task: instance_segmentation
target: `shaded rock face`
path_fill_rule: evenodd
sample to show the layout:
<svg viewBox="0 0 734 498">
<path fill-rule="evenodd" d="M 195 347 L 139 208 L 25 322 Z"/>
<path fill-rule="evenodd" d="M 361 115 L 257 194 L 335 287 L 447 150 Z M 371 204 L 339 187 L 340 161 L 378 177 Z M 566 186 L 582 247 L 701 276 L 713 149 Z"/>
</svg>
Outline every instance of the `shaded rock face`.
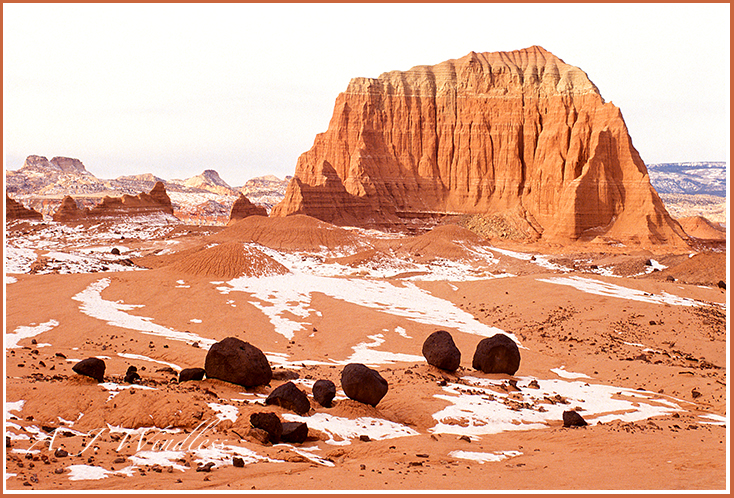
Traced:
<svg viewBox="0 0 734 498">
<path fill-rule="evenodd" d="M 302 444 L 308 438 L 308 427 L 306 423 L 302 422 L 283 422 L 282 427 L 283 431 L 281 437 L 282 441 L 291 443 Z"/>
<path fill-rule="evenodd" d="M 295 412 L 301 415 L 307 414 L 311 408 L 310 403 L 305 393 L 299 389 L 296 385 L 291 382 L 287 382 L 272 391 L 265 401 L 265 405 L 276 405 Z"/>
<path fill-rule="evenodd" d="M 521 358 L 518 347 L 514 341 L 504 334 L 497 334 L 491 337 L 483 339 L 477 346 L 473 359 L 472 367 L 485 373 L 505 373 L 513 376 L 519 367 Z"/>
<path fill-rule="evenodd" d="M 271 412 L 255 413 L 250 415 L 250 423 L 254 428 L 261 429 L 267 432 L 269 436 L 269 441 L 274 444 L 279 443 L 283 432 L 283 427 L 282 423 L 276 414 Z"/>
<path fill-rule="evenodd" d="M 392 71 L 375 78 L 355 78 L 338 98 L 327 132 L 317 135 L 312 149 L 301 155 L 283 201 L 273 208 L 271 216 L 306 214 L 332 223 L 365 226 L 391 226 L 453 214 L 505 214 L 522 220 L 543 240 L 551 242 L 587 241 L 685 245 L 686 234 L 668 214 L 652 186 L 645 165 L 633 146 L 619 108 L 604 101 L 598 90 L 582 70 L 567 63 L 538 46 L 510 52 L 474 53 L 432 66 L 418 66 L 406 71 Z"/>
<path fill-rule="evenodd" d="M 349 398 L 375 407 L 386 394 L 388 390 L 388 383 L 378 372 L 362 364 L 356 363 L 345 365 L 341 375 L 341 379 L 342 389 Z"/>
<path fill-rule="evenodd" d="M 75 200 L 69 195 L 64 198 L 60 207 L 53 216 L 53 220 L 61 222 L 82 220 L 84 219 L 113 218 L 154 215 L 173 215 L 173 209 L 171 201 L 162 182 L 157 182 L 149 193 L 141 193 L 135 196 L 125 194 L 120 197 L 105 196 L 99 204 L 90 209 L 80 209 L 77 205 Z"/>
<path fill-rule="evenodd" d="M 333 400 L 336 394 L 336 386 L 331 380 L 321 379 L 315 382 L 312 389 L 314 399 L 322 406 L 327 408 L 331 406 Z"/>
<path fill-rule="evenodd" d="M 6 193 L 6 221 L 22 219 L 25 220 L 42 220 L 43 218 L 42 214 L 32 209 L 27 208 L 17 201 L 13 199 Z"/>
<path fill-rule="evenodd" d="M 230 213 L 229 222 L 231 222 L 251 216 L 267 216 L 268 214 L 266 208 L 253 204 L 244 195 L 240 194 L 239 198 L 233 203 Z"/>
<path fill-rule="evenodd" d="M 563 411 L 563 423 L 564 427 L 579 427 L 588 425 L 587 423 L 580 414 L 573 410 L 569 411 Z"/>
<path fill-rule="evenodd" d="M 461 352 L 456 346 L 450 333 L 443 330 L 439 330 L 428 336 L 424 342 L 422 349 L 422 353 L 428 363 L 438 368 L 449 371 L 454 371 L 459 367 L 461 358 Z"/>
<path fill-rule="evenodd" d="M 272 370 L 264 353 L 256 347 L 242 340 L 232 337 L 228 337 L 213 345 L 208 352 L 205 361 L 205 370 L 207 378 L 215 378 L 247 387 L 251 387 L 268 384 L 272 378 Z"/>
<path fill-rule="evenodd" d="M 203 380 L 206 373 L 205 369 L 196 367 L 197 368 L 187 368 L 182 370 L 179 374 L 179 383 L 195 380 L 198 381 Z"/>
<path fill-rule="evenodd" d="M 104 382 L 104 374 L 106 367 L 105 362 L 101 359 L 95 357 L 91 357 L 83 360 L 75 364 L 71 369 L 76 373 L 90 377 L 100 382 Z"/>
</svg>

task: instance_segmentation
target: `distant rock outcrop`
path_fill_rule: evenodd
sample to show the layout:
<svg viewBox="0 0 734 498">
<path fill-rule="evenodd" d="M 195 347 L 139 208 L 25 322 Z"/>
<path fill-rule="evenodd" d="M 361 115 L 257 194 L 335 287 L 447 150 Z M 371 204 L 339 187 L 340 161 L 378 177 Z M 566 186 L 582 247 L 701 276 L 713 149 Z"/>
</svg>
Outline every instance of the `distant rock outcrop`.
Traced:
<svg viewBox="0 0 734 498">
<path fill-rule="evenodd" d="M 581 69 L 567 64 L 539 46 L 510 52 L 474 53 L 438 64 L 385 73 L 378 78 L 355 78 L 338 98 L 328 130 L 316 137 L 313 148 L 300 156 L 283 201 L 272 209 L 271 216 L 306 214 L 334 224 L 365 226 L 403 226 L 411 220 L 433 219 L 451 214 L 503 214 L 524 220 L 524 227 L 542 241 L 565 244 L 572 241 L 653 245 L 662 244 L 685 245 L 687 237 L 676 221 L 671 218 L 651 184 L 646 167 L 632 143 L 619 108 L 603 100 L 597 88 Z"/>
<path fill-rule="evenodd" d="M 23 219 L 24 220 L 35 220 L 39 221 L 43 219 L 42 214 L 32 209 L 29 209 L 25 207 L 19 202 L 13 199 L 6 193 L 6 219 L 7 221 Z"/>
<path fill-rule="evenodd" d="M 45 156 L 29 155 L 23 165 L 18 171 L 6 171 L 6 187 L 8 192 L 21 192 L 26 194 L 33 193 L 45 195 L 54 194 L 87 194 L 101 192 L 106 190 L 104 183 L 89 172 L 80 160 L 67 157 L 54 157 L 49 161 Z"/>
<path fill-rule="evenodd" d="M 217 171 L 209 169 L 200 174 L 183 181 L 184 186 L 204 190 L 222 195 L 235 195 L 238 193 L 223 180 L 222 180 Z"/>
<path fill-rule="evenodd" d="M 101 219 L 110 218 L 114 219 L 155 215 L 169 216 L 173 219 L 173 208 L 169 197 L 162 182 L 157 182 L 150 193 L 141 193 L 135 196 L 125 194 L 120 197 L 105 196 L 99 204 L 90 209 L 86 208 L 80 209 L 71 196 L 66 196 L 58 210 L 53 216 L 54 221 L 64 222 L 88 219 Z"/>
<path fill-rule="evenodd" d="M 229 223 L 251 216 L 267 216 L 268 214 L 266 208 L 251 203 L 248 198 L 241 194 L 240 194 L 238 199 L 233 204 L 230 212 Z"/>
</svg>

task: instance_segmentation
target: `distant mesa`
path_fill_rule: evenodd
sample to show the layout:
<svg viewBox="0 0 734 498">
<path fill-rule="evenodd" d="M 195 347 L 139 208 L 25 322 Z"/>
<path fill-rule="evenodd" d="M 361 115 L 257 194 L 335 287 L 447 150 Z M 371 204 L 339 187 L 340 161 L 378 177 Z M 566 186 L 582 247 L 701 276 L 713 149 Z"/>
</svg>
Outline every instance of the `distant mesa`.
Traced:
<svg viewBox="0 0 734 498">
<path fill-rule="evenodd" d="M 581 69 L 567 64 L 539 46 L 510 52 L 474 53 L 435 65 L 385 73 L 378 78 L 355 78 L 338 97 L 327 132 L 317 135 L 312 149 L 300 156 L 283 200 L 272 209 L 271 216 L 308 215 L 333 224 L 375 227 L 404 227 L 453 215 L 502 215 L 521 220 L 527 238 L 560 245 L 575 241 L 595 243 L 686 246 L 688 237 L 667 211 L 651 184 L 647 170 L 632 142 L 619 108 L 604 101 L 597 88 Z"/>
<path fill-rule="evenodd" d="M 120 197 L 105 196 L 99 204 L 91 208 L 79 208 L 72 196 L 66 196 L 58 210 L 53 216 L 53 221 L 65 222 L 89 219 L 135 217 L 154 215 L 170 216 L 171 221 L 175 221 L 171 201 L 162 182 L 157 182 L 150 193 L 141 193 L 135 196 L 125 194 Z"/>
<path fill-rule="evenodd" d="M 216 171 L 209 169 L 200 174 L 183 181 L 183 186 L 200 189 L 223 195 L 237 195 L 236 190 L 229 186 L 219 175 Z"/>
<path fill-rule="evenodd" d="M 17 220 L 32 220 L 41 221 L 43 218 L 42 214 L 32 209 L 27 208 L 17 201 L 11 198 L 6 192 L 6 221 Z"/>
<path fill-rule="evenodd" d="M 230 212 L 229 221 L 230 224 L 236 221 L 252 216 L 267 216 L 268 214 L 266 208 L 262 206 L 258 206 L 249 201 L 249 199 L 240 193 L 239 197 L 233 204 Z"/>
</svg>

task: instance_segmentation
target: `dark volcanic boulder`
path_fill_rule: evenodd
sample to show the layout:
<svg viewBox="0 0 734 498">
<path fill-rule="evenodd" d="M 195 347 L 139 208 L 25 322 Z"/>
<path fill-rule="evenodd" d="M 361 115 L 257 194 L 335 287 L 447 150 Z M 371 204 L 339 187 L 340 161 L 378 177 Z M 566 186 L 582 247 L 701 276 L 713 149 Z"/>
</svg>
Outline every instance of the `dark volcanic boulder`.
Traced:
<svg viewBox="0 0 734 498">
<path fill-rule="evenodd" d="M 506 373 L 512 376 L 518 370 L 520 362 L 520 355 L 519 350 L 515 342 L 507 336 L 503 334 L 497 334 L 479 342 L 473 358 L 472 367 L 485 373 Z"/>
<path fill-rule="evenodd" d="M 104 382 L 104 374 L 106 367 L 105 361 L 95 357 L 91 357 L 79 362 L 72 367 L 72 370 L 78 374 L 88 376 L 100 382 Z"/>
<path fill-rule="evenodd" d="M 569 411 L 563 411 L 563 419 L 564 427 L 569 427 L 584 426 L 588 425 L 587 423 L 580 414 L 573 410 Z"/>
<path fill-rule="evenodd" d="M 718 287 L 725 290 L 726 288 L 726 283 L 722 280 L 720 280 L 717 284 Z"/>
<path fill-rule="evenodd" d="M 311 407 L 307 395 L 291 382 L 287 382 L 272 391 L 265 401 L 265 405 L 276 405 L 295 412 L 301 415 L 308 413 Z"/>
<path fill-rule="evenodd" d="M 179 383 L 195 380 L 198 381 L 203 380 L 206 372 L 205 369 L 196 367 L 198 368 L 187 368 L 182 370 L 179 374 Z"/>
<path fill-rule="evenodd" d="M 125 383 L 134 383 L 142 378 L 140 376 L 137 372 L 137 367 L 131 365 L 131 366 L 128 367 L 124 380 Z"/>
<path fill-rule="evenodd" d="M 215 378 L 247 387 L 269 384 L 272 378 L 272 370 L 264 353 L 256 347 L 242 340 L 232 337 L 228 337 L 213 345 L 208 352 L 205 361 L 205 370 L 207 378 Z"/>
<path fill-rule="evenodd" d="M 422 353 L 428 363 L 438 368 L 449 371 L 454 371 L 459 367 L 461 358 L 461 353 L 456 346 L 450 333 L 443 330 L 438 330 L 427 337 L 423 344 Z"/>
<path fill-rule="evenodd" d="M 388 383 L 378 372 L 360 363 L 353 363 L 345 366 L 341 375 L 341 380 L 342 388 L 347 396 L 352 399 L 375 407 L 388 391 Z"/>
<path fill-rule="evenodd" d="M 335 385 L 331 380 L 321 379 L 314 383 L 312 390 L 314 398 L 320 405 L 327 408 L 331 406 L 332 401 L 336 394 L 336 389 Z"/>
<path fill-rule="evenodd" d="M 279 443 L 283 432 L 283 427 L 282 423 L 276 414 L 272 412 L 261 412 L 259 413 L 254 413 L 250 415 L 250 422 L 253 427 L 264 430 L 268 433 L 270 442 L 274 444 Z"/>
<path fill-rule="evenodd" d="M 281 440 L 285 442 L 296 443 L 300 444 L 304 442 L 308 436 L 308 428 L 306 423 L 302 422 L 284 422 L 282 425 L 282 431 Z"/>
</svg>

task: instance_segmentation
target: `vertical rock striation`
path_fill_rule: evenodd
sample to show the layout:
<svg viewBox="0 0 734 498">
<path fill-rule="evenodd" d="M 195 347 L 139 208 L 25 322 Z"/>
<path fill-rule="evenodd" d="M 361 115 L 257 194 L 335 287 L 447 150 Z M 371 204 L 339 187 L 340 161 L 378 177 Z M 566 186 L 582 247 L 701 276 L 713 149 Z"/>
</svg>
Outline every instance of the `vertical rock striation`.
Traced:
<svg viewBox="0 0 734 498">
<path fill-rule="evenodd" d="M 666 211 L 650 182 L 646 167 L 633 146 L 619 108 L 603 100 L 597 88 L 582 70 L 570 65 L 538 46 L 512 52 L 474 53 L 435 65 L 385 73 L 378 78 L 355 78 L 338 98 L 327 132 L 317 135 L 312 149 L 301 155 L 283 201 L 273 208 L 271 216 L 306 214 L 332 223 L 365 226 L 397 226 L 416 219 L 423 220 L 454 214 L 505 214 L 522 222 L 543 241 L 554 243 L 581 241 L 685 245 L 686 235 Z"/>
</svg>

